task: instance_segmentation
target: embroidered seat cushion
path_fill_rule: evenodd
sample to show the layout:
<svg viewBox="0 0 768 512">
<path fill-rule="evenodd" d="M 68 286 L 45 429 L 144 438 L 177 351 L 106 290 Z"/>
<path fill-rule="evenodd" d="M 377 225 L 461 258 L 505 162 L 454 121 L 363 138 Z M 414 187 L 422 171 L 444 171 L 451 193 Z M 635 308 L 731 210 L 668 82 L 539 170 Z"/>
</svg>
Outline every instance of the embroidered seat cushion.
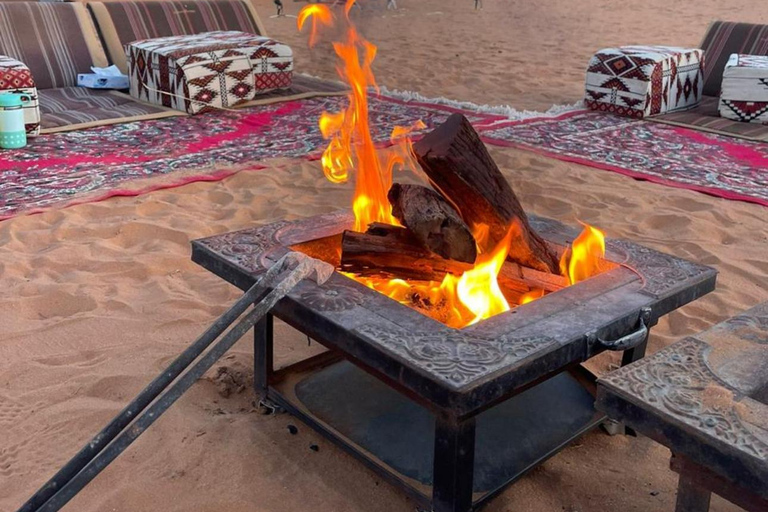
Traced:
<svg viewBox="0 0 768 512">
<path fill-rule="evenodd" d="M 193 114 L 217 108 L 232 107 L 253 99 L 256 95 L 283 88 L 288 88 L 292 82 L 293 60 L 291 48 L 272 39 L 252 34 L 233 31 L 218 31 L 199 34 L 159 38 L 133 42 L 126 46 L 129 71 L 131 95 L 140 100 Z"/>
<path fill-rule="evenodd" d="M 25 128 L 27 136 L 35 136 L 39 134 L 40 130 L 40 113 L 38 99 L 38 94 L 34 79 L 30 70 L 26 65 L 19 61 L 10 57 L 4 56 L 0 56 L 0 93 L 6 93 L 10 92 L 28 95 L 30 101 L 24 103 L 23 109 Z"/>
<path fill-rule="evenodd" d="M 123 73 L 128 74 L 128 67 L 124 47 L 134 41 L 165 37 L 188 35 L 218 31 L 236 31 L 263 36 L 267 35 L 257 13 L 250 0 L 197 0 L 193 1 L 179 0 L 122 0 L 118 2 L 89 2 L 88 7 L 98 24 L 108 53 L 112 62 L 120 68 Z"/>
<path fill-rule="evenodd" d="M 738 54 L 732 54 L 726 64 L 724 69 L 719 106 L 720 115 L 726 118 L 739 121 L 764 124 L 768 124 L 768 57 Z"/>
<path fill-rule="evenodd" d="M 657 46 L 625 46 L 600 50 L 591 59 L 587 70 L 585 103 L 592 109 L 638 118 L 688 109 L 696 106 L 701 99 L 703 86 L 703 50 L 697 49 Z"/>
</svg>

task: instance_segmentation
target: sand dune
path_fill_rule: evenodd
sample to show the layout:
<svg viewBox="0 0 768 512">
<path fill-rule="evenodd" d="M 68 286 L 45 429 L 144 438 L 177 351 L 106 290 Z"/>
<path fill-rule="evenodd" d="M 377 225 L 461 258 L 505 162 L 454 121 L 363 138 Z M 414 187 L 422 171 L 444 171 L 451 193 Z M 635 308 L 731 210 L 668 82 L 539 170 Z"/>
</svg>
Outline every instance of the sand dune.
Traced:
<svg viewBox="0 0 768 512">
<path fill-rule="evenodd" d="M 189 240 L 284 218 L 299 218 L 348 206 L 351 188 L 325 182 L 317 163 L 303 162 L 235 175 L 219 183 L 199 183 L 134 198 L 122 198 L 0 222 L 0 326 L 0 510 L 13 510 L 238 296 L 237 291 L 190 262 Z M 244 338 L 218 367 L 226 367 L 224 379 L 212 372 L 68 507 L 80 511 L 353 511 L 411 511 L 415 505 L 394 488 L 287 415 L 260 416 L 252 408 L 250 342 Z M 472 12 L 470 0 L 399 0 L 402 11 L 367 10 L 362 27 L 380 47 L 377 70 L 382 85 L 481 103 L 508 103 L 518 108 L 546 109 L 553 103 L 571 103 L 580 97 L 584 64 L 594 48 L 630 42 L 696 44 L 710 19 L 735 17 L 768 23 L 768 13 L 753 1 L 647 2 L 622 6 L 606 0 L 486 1 L 483 12 Z M 529 211 L 571 222 L 582 220 L 603 228 L 612 237 L 622 237 L 720 269 L 718 291 L 670 315 L 654 330 L 651 351 L 704 328 L 768 298 L 766 208 L 633 180 L 620 175 L 552 160 L 522 150 L 492 148 L 492 152 Z M 638 511 L 673 510 L 676 478 L 668 469 L 668 451 L 644 439 L 611 437 L 595 432 L 535 470 L 490 505 L 486 511 Z M 271 1 L 258 0 L 270 32 L 296 46 L 299 69 L 323 76 L 333 76 L 332 62 L 324 50 L 307 51 L 289 19 L 269 19 Z M 278 325 L 277 364 L 296 360 L 317 349 L 288 327 Z M 736 509 L 716 497 L 713 511 Z M 595 366 L 605 372 L 611 360 L 604 357 Z M 286 425 L 299 425 L 298 436 L 289 435 Z M 301 4 L 286 2 L 289 11 Z"/>
</svg>

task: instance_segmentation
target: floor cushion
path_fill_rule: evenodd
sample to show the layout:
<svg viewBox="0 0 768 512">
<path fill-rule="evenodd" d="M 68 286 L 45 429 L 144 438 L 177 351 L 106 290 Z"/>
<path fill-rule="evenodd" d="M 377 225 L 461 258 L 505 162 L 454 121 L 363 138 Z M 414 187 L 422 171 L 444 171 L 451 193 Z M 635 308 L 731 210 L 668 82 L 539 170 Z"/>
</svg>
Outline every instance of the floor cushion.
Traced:
<svg viewBox="0 0 768 512">
<path fill-rule="evenodd" d="M 592 109 L 638 118 L 693 108 L 698 104 L 702 96 L 703 80 L 703 53 L 701 49 L 657 46 L 625 46 L 600 50 L 591 59 L 587 70 L 585 103 Z"/>
<path fill-rule="evenodd" d="M 194 35 L 159 38 L 133 42 L 126 46 L 126 54 L 128 58 L 131 96 L 140 100 L 193 114 L 217 108 L 228 108 L 252 100 L 256 95 L 291 86 L 294 59 L 290 47 L 268 38 L 236 31 L 218 31 Z"/>
<path fill-rule="evenodd" d="M 14 93 L 23 94 L 29 97 L 30 101 L 25 102 L 23 108 L 25 129 L 28 137 L 37 136 L 40 131 L 40 113 L 38 101 L 38 94 L 34 79 L 28 67 L 18 60 L 5 56 L 0 56 L 0 93 L 6 93 L 10 92 Z"/>
<path fill-rule="evenodd" d="M 134 41 L 164 37 L 196 34 L 215 31 L 239 31 L 263 36 L 267 35 L 255 9 L 249 0 L 196 0 L 191 2 L 182 0 L 122 0 L 118 2 L 89 2 L 88 6 L 98 25 L 111 61 L 124 73 L 129 73 L 124 46 Z"/>
<path fill-rule="evenodd" d="M 739 121 L 764 124 L 768 124 L 768 57 L 737 54 L 732 54 L 726 64 L 723 75 L 719 107 L 719 112 L 723 117 Z"/>
<path fill-rule="evenodd" d="M 768 25 L 763 25 L 721 21 L 714 21 L 708 28 L 701 44 L 706 56 L 706 65 L 704 71 L 704 89 L 703 94 L 707 96 L 719 97 L 724 69 L 727 62 L 733 53 L 756 55 L 768 55 Z"/>
</svg>

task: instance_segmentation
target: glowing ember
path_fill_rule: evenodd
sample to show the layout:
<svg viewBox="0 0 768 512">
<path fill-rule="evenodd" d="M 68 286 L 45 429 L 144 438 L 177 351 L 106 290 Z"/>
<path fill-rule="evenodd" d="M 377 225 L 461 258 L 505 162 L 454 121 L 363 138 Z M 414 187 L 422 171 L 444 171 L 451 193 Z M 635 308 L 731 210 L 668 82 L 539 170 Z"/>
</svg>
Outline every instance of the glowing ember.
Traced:
<svg viewBox="0 0 768 512">
<path fill-rule="evenodd" d="M 409 127 L 396 127 L 391 134 L 392 147 L 379 157 L 370 131 L 367 93 L 370 88 L 377 89 L 371 66 L 375 58 L 377 48 L 358 33 L 349 17 L 349 13 L 356 0 L 347 0 L 344 9 L 346 25 L 345 39 L 334 43 L 333 48 L 338 58 L 337 73 L 350 87 L 347 109 L 337 113 L 324 112 L 319 119 L 320 131 L 328 143 L 321 160 L 325 175 L 332 183 L 344 183 L 353 175 L 355 187 L 352 203 L 355 217 L 354 231 L 365 232 L 369 224 L 376 222 L 400 225 L 392 215 L 387 193 L 392 184 L 392 174 L 395 169 L 418 169 L 410 137 L 412 132 L 424 129 L 425 125 L 420 121 Z M 478 258 L 473 268 L 458 276 L 447 273 L 441 283 L 344 274 L 395 300 L 421 310 L 451 327 L 463 327 L 508 310 L 510 306 L 498 283 L 497 278 L 508 255 L 511 241 L 520 233 L 520 226 L 513 222 L 503 240 L 489 248 L 489 225 L 481 224 L 470 226 L 477 245 Z M 561 268 L 572 284 L 599 273 L 598 264 L 604 253 L 602 233 L 589 226 L 575 242 L 573 248 L 562 255 Z M 331 26 L 335 17 L 327 5 L 311 4 L 301 10 L 298 17 L 299 30 L 311 20 L 310 47 L 316 43 L 319 24 Z M 518 304 L 524 304 L 544 296 L 544 290 L 535 289 L 519 297 Z M 600 235 L 600 245 L 594 240 Z"/>
<path fill-rule="evenodd" d="M 542 289 L 534 289 L 522 295 L 519 300 L 519 305 L 523 305 L 534 301 L 544 296 L 546 291 Z"/>
</svg>

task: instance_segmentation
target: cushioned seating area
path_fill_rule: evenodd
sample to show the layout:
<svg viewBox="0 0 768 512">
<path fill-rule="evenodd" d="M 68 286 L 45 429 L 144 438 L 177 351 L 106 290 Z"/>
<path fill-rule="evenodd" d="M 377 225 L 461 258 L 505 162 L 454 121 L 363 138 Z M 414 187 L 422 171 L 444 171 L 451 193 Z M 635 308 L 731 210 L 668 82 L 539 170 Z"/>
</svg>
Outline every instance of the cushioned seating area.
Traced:
<svg viewBox="0 0 768 512">
<path fill-rule="evenodd" d="M 69 129 L 73 126 L 97 126 L 103 124 L 112 124 L 121 120 L 134 121 L 144 118 L 152 119 L 183 114 L 175 111 L 152 105 L 136 102 L 127 94 L 116 91 L 91 89 L 79 87 L 67 87 L 40 91 L 40 108 L 42 116 L 42 129 L 49 133 Z"/>
<path fill-rule="evenodd" d="M 668 112 L 690 109 L 699 103 L 703 86 L 702 51 L 698 49 L 657 46 L 624 46 L 600 50 L 590 60 L 586 77 L 586 104 L 594 110 L 603 111 L 636 118 L 642 118 Z"/>
<path fill-rule="evenodd" d="M 0 2 L 0 54 L 19 60 L 30 68 L 38 89 L 76 86 L 77 74 L 89 72 L 92 65 L 107 66 L 107 58 L 103 50 L 95 28 L 85 6 L 77 3 Z"/>
<path fill-rule="evenodd" d="M 226 108 L 245 103 L 256 96 L 277 89 L 289 88 L 292 81 L 293 61 L 290 47 L 268 38 L 238 31 L 218 31 L 194 35 L 174 36 L 133 42 L 126 46 L 129 60 L 130 91 L 132 96 L 141 100 L 193 114 L 207 111 L 213 108 Z"/>
<path fill-rule="evenodd" d="M 100 29 L 111 61 L 127 74 L 128 69 L 124 46 L 133 41 L 163 37 L 186 35 L 217 31 L 237 31 L 261 35 L 267 35 L 253 5 L 247 0 L 197 0 L 193 2 L 173 0 L 165 1 L 148 0 L 150 1 L 93 2 L 88 4 Z"/>
<path fill-rule="evenodd" d="M 724 117 L 738 121 L 764 124 L 768 124 L 768 57 L 737 54 L 733 54 L 727 63 L 724 72 L 720 97 L 719 112 Z"/>
<path fill-rule="evenodd" d="M 688 112 L 670 113 L 652 118 L 653 121 L 682 126 L 760 141 L 768 141 L 768 126 L 731 120 L 720 116 L 717 108 L 725 66 L 732 53 L 755 55 L 768 55 L 768 25 L 763 25 L 718 21 L 710 24 L 700 47 L 705 51 L 705 60 L 703 100 L 699 107 Z"/>
</svg>

